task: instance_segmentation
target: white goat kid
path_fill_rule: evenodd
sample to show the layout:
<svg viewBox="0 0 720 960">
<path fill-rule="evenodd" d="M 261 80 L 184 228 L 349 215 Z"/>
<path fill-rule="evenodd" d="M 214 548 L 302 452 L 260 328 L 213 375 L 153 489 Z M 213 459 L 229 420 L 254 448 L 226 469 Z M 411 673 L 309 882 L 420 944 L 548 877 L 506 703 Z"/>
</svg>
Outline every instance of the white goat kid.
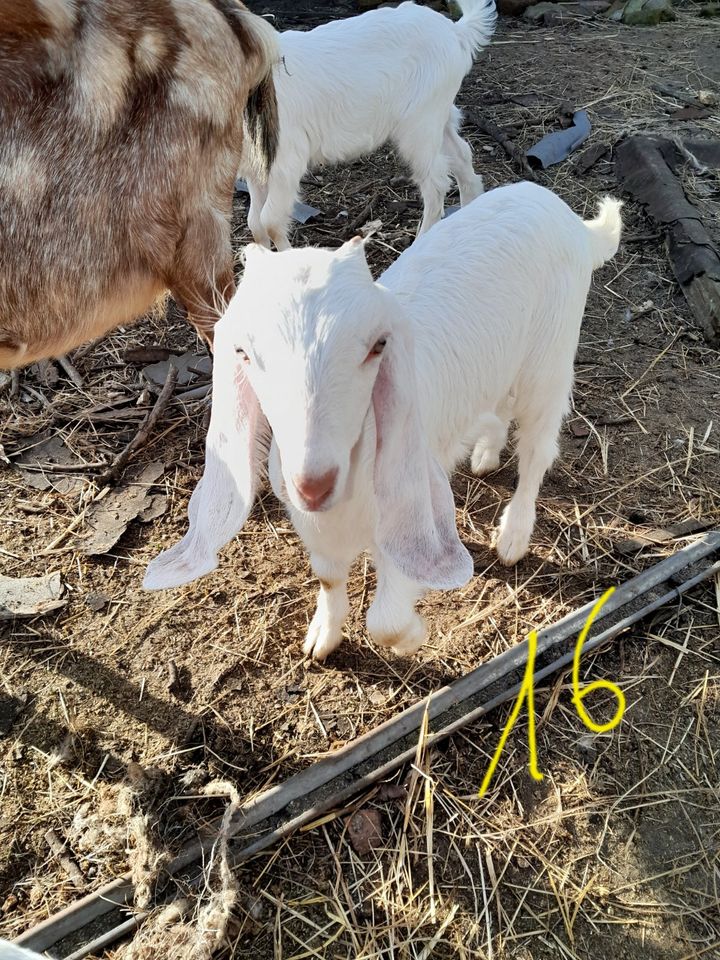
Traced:
<svg viewBox="0 0 720 960">
<path fill-rule="evenodd" d="M 595 221 L 583 222 L 556 195 L 534 184 L 523 183 L 492 190 L 415 242 L 375 283 L 358 238 L 334 251 L 306 248 L 276 254 L 254 244 L 247 248 L 245 277 L 217 328 L 212 410 L 204 474 L 190 501 L 188 535 L 149 564 L 144 586 L 156 590 L 189 582 L 217 567 L 217 551 L 242 528 L 255 498 L 262 451 L 272 430 L 269 466 L 272 488 L 287 507 L 321 584 L 317 610 L 308 630 L 304 651 L 322 660 L 338 645 L 349 608 L 345 584 L 352 561 L 366 549 L 372 552 L 377 569 L 377 592 L 366 619 L 374 641 L 403 653 L 416 650 L 426 638 L 426 625 L 413 608 L 426 589 L 454 589 L 467 583 L 473 572 L 472 560 L 458 538 L 448 473 L 474 447 L 472 463 L 477 471 L 495 468 L 512 418 L 517 423 L 518 485 L 498 527 L 497 552 L 503 563 L 513 564 L 526 553 L 535 520 L 535 502 L 543 476 L 556 455 L 559 429 L 569 401 L 575 351 L 592 272 L 616 253 L 621 229 L 620 203 L 606 198 Z"/>
<path fill-rule="evenodd" d="M 382 9 L 325 24 L 307 32 L 289 31 L 279 34 L 282 59 L 273 72 L 278 101 L 279 141 L 276 158 L 267 180 L 259 176 L 245 158 L 238 172 L 247 179 L 251 201 L 248 222 L 255 241 L 269 247 L 272 241 L 279 251 L 288 248 L 288 226 L 301 179 L 309 167 L 357 159 L 391 140 L 408 166 L 423 196 L 424 213 L 419 232 L 424 232 L 441 218 L 451 172 L 458 185 L 463 206 L 484 191 L 481 177 L 474 172 L 470 147 L 458 134 L 462 114 L 452 103 L 477 51 L 491 40 L 496 18 L 494 0 L 459 0 L 464 15 L 457 23 L 430 9 L 407 1 L 395 9 Z"/>
</svg>

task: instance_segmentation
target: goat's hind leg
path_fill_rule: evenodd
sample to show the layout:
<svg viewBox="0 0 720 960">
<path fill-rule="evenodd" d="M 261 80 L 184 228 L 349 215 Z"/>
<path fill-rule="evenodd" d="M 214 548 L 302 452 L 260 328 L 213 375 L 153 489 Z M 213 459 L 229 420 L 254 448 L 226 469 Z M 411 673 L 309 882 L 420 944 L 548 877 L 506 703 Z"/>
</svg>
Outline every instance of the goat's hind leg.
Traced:
<svg viewBox="0 0 720 960">
<path fill-rule="evenodd" d="M 376 552 L 377 586 L 376 594 L 367 614 L 367 628 L 374 642 L 380 646 L 390 647 L 398 654 L 408 654 L 416 652 L 426 640 L 428 631 L 426 622 L 415 610 L 415 605 L 425 592 L 423 588 L 400 572 L 390 561 Z"/>
<path fill-rule="evenodd" d="M 254 242 L 269 249 L 271 245 L 271 239 L 263 224 L 262 213 L 268 194 L 268 186 L 248 177 L 246 180 L 250 198 L 250 205 L 248 213 L 248 226 L 252 234 Z"/>
<path fill-rule="evenodd" d="M 450 171 L 458 186 L 461 206 L 465 206 L 485 191 L 482 177 L 474 171 L 472 151 L 468 143 L 460 136 L 459 131 L 462 115 L 454 105 L 445 127 L 443 141 L 443 150 L 449 161 Z"/>
<path fill-rule="evenodd" d="M 423 217 L 417 231 L 418 236 L 424 233 L 443 217 L 444 209 L 444 200 L 450 185 L 448 159 L 442 150 L 443 132 L 428 137 L 427 129 L 415 130 L 402 130 L 396 141 L 398 151 L 405 161 L 410 166 L 413 178 L 421 192 L 423 203 Z"/>
<path fill-rule="evenodd" d="M 281 167 L 276 161 L 270 172 L 267 188 L 267 196 L 260 215 L 262 231 L 272 242 L 278 251 L 290 249 L 289 232 L 293 207 L 297 199 L 300 182 L 306 168 L 304 163 L 298 161 L 292 166 Z"/>
</svg>

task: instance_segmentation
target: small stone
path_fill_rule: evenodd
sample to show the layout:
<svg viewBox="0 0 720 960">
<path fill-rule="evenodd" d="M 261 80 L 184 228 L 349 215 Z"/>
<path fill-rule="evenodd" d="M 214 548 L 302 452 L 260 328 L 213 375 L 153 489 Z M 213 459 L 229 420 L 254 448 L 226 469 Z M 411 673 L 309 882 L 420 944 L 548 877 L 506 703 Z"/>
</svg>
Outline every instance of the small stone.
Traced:
<svg viewBox="0 0 720 960">
<path fill-rule="evenodd" d="M 349 836 L 353 847 L 358 854 L 365 855 L 375 848 L 381 847 L 383 843 L 381 815 L 379 811 L 370 809 L 361 809 L 352 815 L 347 822 Z"/>
<path fill-rule="evenodd" d="M 99 612 L 105 608 L 110 602 L 110 598 L 103 593 L 95 592 L 89 592 L 85 598 L 85 602 L 89 609 L 94 612 Z"/>
</svg>

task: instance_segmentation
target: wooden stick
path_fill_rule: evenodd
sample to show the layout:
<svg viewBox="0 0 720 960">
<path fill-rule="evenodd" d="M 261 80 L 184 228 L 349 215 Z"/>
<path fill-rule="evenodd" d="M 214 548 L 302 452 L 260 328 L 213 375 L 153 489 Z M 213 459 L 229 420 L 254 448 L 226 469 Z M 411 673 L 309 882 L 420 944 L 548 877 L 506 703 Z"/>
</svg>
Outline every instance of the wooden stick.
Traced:
<svg viewBox="0 0 720 960">
<path fill-rule="evenodd" d="M 57 859 L 60 865 L 68 876 L 73 884 L 77 889 L 84 890 L 86 886 L 85 878 L 77 864 L 68 851 L 65 843 L 60 837 L 54 829 L 50 828 L 45 832 L 45 838 L 52 853 Z"/>
<path fill-rule="evenodd" d="M 536 180 L 535 174 L 530 166 L 526 156 L 510 139 L 506 132 L 491 120 L 474 110 L 464 108 L 463 112 L 466 118 L 472 122 L 477 128 L 489 136 L 500 145 L 526 179 L 532 181 Z"/>
<path fill-rule="evenodd" d="M 178 377 L 178 369 L 171 363 L 161 392 L 154 406 L 148 413 L 139 428 L 137 433 L 116 458 L 111 466 L 103 473 L 98 476 L 98 483 L 102 486 L 113 485 L 127 465 L 133 453 L 147 442 L 159 418 L 166 408 L 174 392 Z"/>
<path fill-rule="evenodd" d="M 359 230 L 367 221 L 378 198 L 376 193 L 366 204 L 355 218 L 348 223 L 344 232 L 344 239 L 350 239 L 356 235 Z"/>
<path fill-rule="evenodd" d="M 79 373 L 67 356 L 59 356 L 57 361 L 79 391 L 84 390 L 84 381 Z"/>
</svg>

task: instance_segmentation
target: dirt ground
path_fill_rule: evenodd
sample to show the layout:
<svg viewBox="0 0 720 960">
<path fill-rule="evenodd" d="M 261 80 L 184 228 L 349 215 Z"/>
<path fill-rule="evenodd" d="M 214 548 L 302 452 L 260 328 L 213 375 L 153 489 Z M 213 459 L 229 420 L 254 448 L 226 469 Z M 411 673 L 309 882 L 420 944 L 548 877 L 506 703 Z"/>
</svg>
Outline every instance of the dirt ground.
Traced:
<svg viewBox="0 0 720 960">
<path fill-rule="evenodd" d="M 112 494 L 92 477 L 132 438 L 153 397 L 131 348 L 199 349 L 191 331 L 173 309 L 73 354 L 77 384 L 55 363 L 22 372 L 18 395 L 1 394 L 0 573 L 14 577 L 61 573 L 68 602 L 52 614 L 0 626 L 0 936 L 11 937 L 131 867 L 150 884 L 164 857 L 188 843 L 228 801 L 202 792 L 213 781 L 230 782 L 243 798 L 274 784 L 517 642 L 531 627 L 541 628 L 687 543 L 683 538 L 630 550 L 630 538 L 689 519 L 720 525 L 720 357 L 703 340 L 669 270 L 657 229 L 628 201 L 624 241 L 616 260 L 596 275 L 581 336 L 573 410 L 563 430 L 560 457 L 542 489 L 530 555 L 513 570 L 500 567 L 490 546 L 492 528 L 513 489 L 516 468 L 509 454 L 498 472 L 481 480 L 462 467 L 454 478 L 459 528 L 474 557 L 477 576 L 460 592 L 431 594 L 421 605 L 431 625 L 430 641 L 415 658 L 400 658 L 371 646 L 362 624 L 374 573 L 360 563 L 351 582 L 352 612 L 344 644 L 324 665 L 305 662 L 300 648 L 317 589 L 301 546 L 272 494 L 266 494 L 212 576 L 181 590 L 151 595 L 140 590 L 145 564 L 184 532 L 188 498 L 202 470 L 206 401 L 177 397 L 129 470 L 156 465 L 139 483 L 152 501 L 108 552 L 89 557 L 84 551 L 97 512 Z M 627 714 L 613 733 L 595 736 L 584 728 L 572 705 L 569 676 L 557 677 L 536 694 L 540 784 L 528 776 L 525 721 L 514 729 L 487 797 L 476 796 L 508 711 L 468 728 L 397 776 L 406 791 L 373 790 L 353 806 L 381 811 L 382 847 L 359 855 L 349 841 L 344 810 L 239 869 L 220 955 L 241 958 L 486 958 L 492 960 L 720 957 L 720 582 L 715 579 L 622 637 L 584 667 L 584 679 L 614 679 L 627 695 Z M 493 45 L 479 59 L 457 99 L 501 124 L 523 150 L 556 126 L 562 103 L 589 110 L 593 144 L 641 131 L 718 138 L 720 112 L 689 123 L 671 119 L 682 104 L 653 88 L 664 80 L 690 90 L 720 91 L 720 27 L 688 4 L 673 25 L 632 29 L 590 16 L 544 29 L 501 18 Z M 296 233 L 296 242 L 337 246 L 350 226 L 381 220 L 368 250 L 376 274 L 410 244 L 420 214 L 417 196 L 388 150 L 361 161 L 308 176 L 303 197 L 324 214 Z M 571 159 L 537 176 L 581 214 L 591 214 L 600 195 L 618 192 L 611 152 L 582 176 Z M 263 3 L 252 9 L 276 14 L 278 27 L 307 26 L 354 11 L 351 3 Z M 502 150 L 469 122 L 465 131 L 488 189 L 519 178 Z M 51 475 L 18 469 L 18 460 L 53 436 L 87 469 Z M 684 188 L 720 242 L 718 176 L 686 170 Z M 119 944 L 112 957 L 191 956 L 149 922 L 135 948 Z M 80 872 L 76 887 L 47 844 L 48 827 L 67 843 Z M 242 195 L 237 197 L 237 243 L 248 241 Z M 611 716 L 615 704 L 599 697 L 590 711 Z"/>
</svg>

